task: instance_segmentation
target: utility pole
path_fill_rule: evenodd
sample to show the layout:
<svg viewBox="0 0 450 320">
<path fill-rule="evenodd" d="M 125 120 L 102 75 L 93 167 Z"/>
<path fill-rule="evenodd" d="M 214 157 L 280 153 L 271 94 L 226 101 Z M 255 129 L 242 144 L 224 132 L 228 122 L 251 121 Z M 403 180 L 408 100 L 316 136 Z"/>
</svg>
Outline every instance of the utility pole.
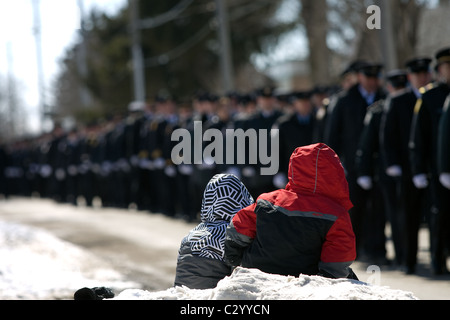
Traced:
<svg viewBox="0 0 450 320">
<path fill-rule="evenodd" d="M 2 123 L 4 131 L 1 133 L 10 138 L 12 138 L 16 132 L 15 128 L 16 120 L 17 102 L 17 95 L 13 73 L 13 55 L 12 51 L 11 42 L 8 42 L 6 47 L 7 53 L 8 68 L 7 89 L 7 102 L 8 106 L 6 119 L 5 123 Z"/>
<path fill-rule="evenodd" d="M 39 9 L 40 0 L 32 0 L 34 21 L 33 31 L 35 39 L 38 79 L 39 103 L 39 109 L 41 120 L 41 130 L 44 129 L 45 123 L 50 111 L 47 108 L 45 98 L 45 85 L 43 68 L 42 57 L 41 32 L 40 7 Z"/>
<path fill-rule="evenodd" d="M 134 86 L 134 100 L 140 102 L 145 102 L 145 80 L 143 56 L 141 46 L 141 40 L 139 20 L 139 5 L 138 0 L 128 0 L 130 12 L 130 29 L 132 41 L 132 58 Z"/>
<path fill-rule="evenodd" d="M 78 0 L 78 4 L 80 16 L 80 28 L 81 42 L 78 47 L 77 54 L 77 66 L 78 72 L 81 76 L 83 80 L 86 78 L 88 73 L 87 62 L 87 52 L 86 33 L 84 15 L 84 0 Z M 80 82 L 79 96 L 80 94 L 80 100 L 83 107 L 89 107 L 92 103 L 92 98 L 88 90 L 84 84 Z"/>
<path fill-rule="evenodd" d="M 386 71 L 392 70 L 398 68 L 398 61 L 396 51 L 396 47 L 394 37 L 394 32 L 392 16 L 392 1 L 388 0 L 379 0 L 379 4 L 381 11 L 381 44 L 383 59 L 385 63 L 384 67 Z"/>
<path fill-rule="evenodd" d="M 219 24 L 218 32 L 220 44 L 220 50 L 221 70 L 223 78 L 223 87 L 226 93 L 227 92 L 234 90 L 234 74 L 233 69 L 234 69 L 232 60 L 231 47 L 229 25 L 227 9 L 225 4 L 225 0 L 216 0 L 216 7 L 217 17 Z"/>
</svg>

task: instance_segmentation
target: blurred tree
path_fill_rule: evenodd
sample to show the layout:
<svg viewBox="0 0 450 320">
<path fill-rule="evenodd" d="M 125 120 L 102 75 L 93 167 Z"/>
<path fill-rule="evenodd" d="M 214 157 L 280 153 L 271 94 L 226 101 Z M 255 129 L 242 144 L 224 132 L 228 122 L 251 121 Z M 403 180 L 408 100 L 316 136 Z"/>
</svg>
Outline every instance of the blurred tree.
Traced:
<svg viewBox="0 0 450 320">
<path fill-rule="evenodd" d="M 23 86 L 18 79 L 17 79 L 10 73 L 7 77 L 3 77 L 0 73 L 0 141 L 5 141 L 13 139 L 26 134 L 29 134 L 26 121 L 30 120 L 24 112 L 24 103 L 20 93 L 23 91 Z"/>
<path fill-rule="evenodd" d="M 83 77 L 79 67 L 79 55 L 81 44 L 76 44 L 66 51 L 65 57 L 61 61 L 61 71 L 55 83 L 55 93 L 58 115 L 62 117 L 70 114 L 76 116 L 82 113 L 85 118 L 86 112 L 82 107 L 87 107 L 94 110 L 93 114 L 111 114 L 125 110 L 130 100 L 132 89 L 131 71 L 129 66 L 130 56 L 130 49 L 127 25 L 128 24 L 127 16 L 123 10 L 116 16 L 110 17 L 100 12 L 93 10 L 90 14 L 86 28 L 86 35 L 80 41 L 84 40 L 87 50 L 87 73 Z M 83 106 L 80 94 L 80 86 L 86 86 L 92 97 L 92 106 Z"/>
<path fill-rule="evenodd" d="M 140 8 L 142 48 L 145 59 L 146 94 L 149 100 L 162 90 L 176 95 L 180 98 L 189 97 L 200 88 L 216 92 L 222 86 L 219 65 L 220 43 L 217 36 L 217 25 L 215 0 L 188 1 L 184 0 L 166 0 L 164 1 L 139 1 Z M 132 97 L 132 79 L 128 7 L 124 9 L 114 16 L 109 16 L 97 11 L 92 11 L 86 24 L 86 32 L 88 72 L 86 77 L 82 77 L 77 67 L 77 45 L 67 52 L 63 63 L 63 70 L 57 82 L 56 96 L 58 105 L 64 105 L 75 111 L 80 108 L 80 100 L 72 90 L 77 87 L 76 82 L 82 82 L 87 86 L 93 98 L 93 107 L 101 110 L 105 113 L 125 110 Z M 227 4 L 235 69 L 248 68 L 251 53 L 262 51 L 268 42 L 275 45 L 280 34 L 292 28 L 292 24 L 276 22 L 273 17 L 282 0 L 228 0 Z M 174 10 L 184 3 L 191 4 L 182 10 Z M 160 17 L 167 18 L 162 24 L 155 23 Z M 247 81 L 248 86 L 253 85 Z"/>
<path fill-rule="evenodd" d="M 362 1 L 358 0 L 327 0 L 328 6 L 328 17 L 330 25 L 329 34 L 332 38 L 332 49 L 334 53 L 338 53 L 346 58 L 345 64 L 354 59 L 365 59 L 374 61 L 383 62 L 384 57 L 383 50 L 383 32 L 393 36 L 394 50 L 396 67 L 402 68 L 405 61 L 410 57 L 416 54 L 415 52 L 421 15 L 424 10 L 433 4 L 434 0 L 393 0 L 385 1 L 388 7 L 384 8 L 381 0 Z M 366 27 L 366 20 L 368 16 L 366 12 L 367 7 L 372 4 L 378 5 L 388 11 L 381 14 L 390 14 L 392 23 L 391 25 L 382 25 L 382 30 L 371 30 Z"/>
<path fill-rule="evenodd" d="M 301 14 L 306 31 L 309 47 L 309 60 L 311 71 L 311 81 L 314 83 L 325 83 L 330 76 L 330 67 L 329 63 L 330 55 L 330 50 L 327 43 L 327 37 L 329 30 L 329 25 L 327 16 L 328 10 L 327 0 L 301 0 L 302 7 Z"/>
<path fill-rule="evenodd" d="M 392 16 L 396 18 L 393 19 L 393 28 L 392 33 L 394 36 L 396 45 L 395 49 L 397 56 L 397 60 L 399 64 L 397 67 L 404 68 L 404 62 L 415 55 L 415 49 L 417 45 L 419 25 L 420 25 L 420 18 L 425 8 L 433 2 L 429 0 L 391 0 Z"/>
<path fill-rule="evenodd" d="M 311 68 L 311 83 L 331 83 L 351 59 L 362 58 L 379 61 L 383 60 L 380 30 L 369 30 L 366 26 L 368 5 L 380 3 L 380 0 L 227 0 L 227 4 L 231 39 L 234 73 L 239 81 L 236 88 L 250 90 L 259 84 L 253 71 L 251 77 L 243 77 L 241 72 L 247 72 L 252 69 L 251 57 L 256 53 L 265 54 L 278 45 L 283 36 L 291 32 L 298 32 L 295 36 L 308 38 L 308 57 Z M 217 31 L 216 5 L 214 0 L 163 0 L 157 1 L 139 1 L 142 45 L 145 62 L 146 93 L 149 101 L 161 91 L 169 92 L 181 98 L 189 97 L 200 88 L 214 92 L 221 91 L 221 80 L 219 64 L 220 48 Z M 93 98 L 92 102 L 93 114 L 125 111 L 133 95 L 133 82 L 132 75 L 128 7 L 109 17 L 102 12 L 92 11 L 86 23 L 85 41 L 88 53 L 88 74 L 82 77 L 77 66 L 78 44 L 68 51 L 62 64 L 64 68 L 57 82 L 56 96 L 58 105 L 68 107 L 72 112 L 81 106 L 81 100 L 73 90 L 81 83 L 87 86 Z M 390 4 L 396 56 L 399 64 L 414 53 L 420 14 L 433 0 L 391 0 Z M 287 3 L 296 4 L 299 10 L 292 10 L 297 16 L 282 20 L 278 17 L 281 6 Z M 441 0 L 441 6 L 449 1 Z"/>
<path fill-rule="evenodd" d="M 215 1 L 209 0 L 197 0 L 169 23 L 164 24 L 155 28 L 143 30 L 143 45 L 147 68 L 147 93 L 153 93 L 159 88 L 185 95 L 195 92 L 199 87 L 206 90 L 217 91 L 221 85 L 221 81 L 219 65 L 220 45 L 217 34 L 218 22 L 217 23 Z M 275 45 L 278 37 L 281 33 L 291 29 L 294 24 L 275 23 L 273 16 L 283 0 L 228 0 L 227 4 L 231 37 L 232 54 L 235 71 L 245 67 L 249 64 L 249 58 L 252 53 L 262 51 L 268 42 Z M 156 16 L 169 12 L 181 0 L 169 0 L 167 1 L 151 2 L 145 1 L 141 2 L 141 16 L 146 17 Z"/>
</svg>

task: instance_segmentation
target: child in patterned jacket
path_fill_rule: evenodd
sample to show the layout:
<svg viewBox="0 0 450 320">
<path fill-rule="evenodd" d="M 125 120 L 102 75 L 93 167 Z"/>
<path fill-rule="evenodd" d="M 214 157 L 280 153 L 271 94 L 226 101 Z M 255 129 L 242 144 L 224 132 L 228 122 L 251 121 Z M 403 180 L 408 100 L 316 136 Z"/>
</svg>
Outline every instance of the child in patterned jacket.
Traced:
<svg viewBox="0 0 450 320">
<path fill-rule="evenodd" d="M 234 174 L 215 174 L 208 183 L 204 191 L 201 209 L 201 223 L 191 230 L 187 236 L 183 238 L 178 254 L 175 281 L 174 286 L 185 286 L 192 289 L 201 289 L 214 288 L 221 279 L 231 274 L 232 268 L 224 262 L 224 248 L 226 229 L 234 215 L 240 210 L 252 204 L 253 199 L 244 184 Z"/>
</svg>

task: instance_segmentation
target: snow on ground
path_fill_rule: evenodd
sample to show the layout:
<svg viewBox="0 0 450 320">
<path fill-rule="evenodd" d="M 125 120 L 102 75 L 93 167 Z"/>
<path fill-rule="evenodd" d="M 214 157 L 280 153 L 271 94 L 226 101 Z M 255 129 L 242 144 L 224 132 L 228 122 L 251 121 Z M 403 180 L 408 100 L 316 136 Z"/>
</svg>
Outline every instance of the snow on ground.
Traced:
<svg viewBox="0 0 450 320">
<path fill-rule="evenodd" d="M 399 290 L 393 290 L 386 287 L 372 285 L 359 281 L 343 279 L 329 279 L 318 276 L 299 275 L 299 277 L 285 276 L 264 273 L 257 269 L 248 269 L 239 267 L 234 270 L 231 276 L 225 278 L 218 283 L 217 287 L 213 289 L 195 290 L 184 287 L 177 287 L 157 292 L 152 292 L 136 289 L 126 289 L 113 299 L 172 300 L 286 300 L 414 300 L 418 299 L 411 293 Z"/>
<path fill-rule="evenodd" d="M 139 284 L 124 280 L 123 276 L 109 267 L 106 263 L 84 249 L 64 241 L 41 229 L 18 224 L 0 221 L 0 300 L 15 299 L 71 299 L 78 288 L 86 287 L 107 286 L 120 293 L 113 299 L 126 300 L 184 300 L 231 299 L 244 300 L 249 299 L 294 300 L 298 299 L 381 300 L 413 300 L 417 299 L 412 293 L 369 284 L 363 282 L 343 279 L 332 280 L 316 276 L 287 277 L 278 275 L 267 274 L 255 269 L 236 268 L 232 275 L 220 281 L 216 289 L 194 290 L 183 287 L 171 288 L 161 291 L 153 292 L 142 290 Z"/>
<path fill-rule="evenodd" d="M 68 242 L 63 241 L 40 229 L 23 225 L 0 221 L 0 300 L 24 299 L 29 300 L 52 299 L 73 299 L 73 295 L 76 290 L 83 287 L 108 286 L 117 290 L 122 290 L 126 288 L 141 288 L 138 283 L 125 281 L 123 276 L 110 268 L 106 263 L 87 251 Z"/>
</svg>

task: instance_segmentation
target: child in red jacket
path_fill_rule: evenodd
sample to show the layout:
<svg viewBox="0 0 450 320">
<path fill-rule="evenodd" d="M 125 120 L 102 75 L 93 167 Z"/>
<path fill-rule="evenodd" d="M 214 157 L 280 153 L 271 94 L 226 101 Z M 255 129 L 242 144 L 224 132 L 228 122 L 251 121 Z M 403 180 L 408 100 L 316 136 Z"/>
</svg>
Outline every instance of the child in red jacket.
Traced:
<svg viewBox="0 0 450 320">
<path fill-rule="evenodd" d="M 255 203 L 239 211 L 233 218 L 227 230 L 225 245 L 225 259 L 230 265 L 257 268 L 268 273 L 298 276 L 299 274 L 320 275 L 333 278 L 356 278 L 350 267 L 356 257 L 355 238 L 348 211 L 352 206 L 349 196 L 348 186 L 342 165 L 336 153 L 327 144 L 319 143 L 295 149 L 290 158 L 288 176 L 288 182 L 285 189 L 281 189 L 260 195 Z"/>
</svg>

